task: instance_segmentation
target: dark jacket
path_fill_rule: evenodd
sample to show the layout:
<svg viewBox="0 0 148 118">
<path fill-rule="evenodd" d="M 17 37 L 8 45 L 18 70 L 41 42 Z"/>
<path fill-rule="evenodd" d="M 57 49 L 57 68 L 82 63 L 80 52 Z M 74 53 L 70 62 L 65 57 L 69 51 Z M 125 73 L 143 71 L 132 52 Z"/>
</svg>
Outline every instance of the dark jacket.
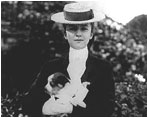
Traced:
<svg viewBox="0 0 148 118">
<path fill-rule="evenodd" d="M 94 117 L 92 116 L 99 117 L 104 116 L 106 117 L 111 115 L 113 111 L 114 107 L 114 94 L 115 96 L 114 89 L 114 83 L 113 78 L 112 69 L 109 63 L 92 55 L 90 53 L 86 62 L 86 69 L 82 77 L 81 78 L 82 82 L 87 81 L 91 83 L 88 87 L 89 91 L 84 101 L 88 107 L 84 108 L 78 107 L 74 107 L 72 114 L 68 115 L 71 117 L 82 117 L 80 116 L 87 117 Z M 68 64 L 68 55 L 67 57 L 53 60 L 46 63 L 42 68 L 31 88 L 28 95 L 24 98 L 23 103 L 23 108 L 24 112 L 31 116 L 42 116 L 42 107 L 45 101 L 46 101 L 51 97 L 45 92 L 44 87 L 46 85 L 48 76 L 56 72 L 60 72 L 64 74 L 69 77 L 67 70 Z"/>
</svg>

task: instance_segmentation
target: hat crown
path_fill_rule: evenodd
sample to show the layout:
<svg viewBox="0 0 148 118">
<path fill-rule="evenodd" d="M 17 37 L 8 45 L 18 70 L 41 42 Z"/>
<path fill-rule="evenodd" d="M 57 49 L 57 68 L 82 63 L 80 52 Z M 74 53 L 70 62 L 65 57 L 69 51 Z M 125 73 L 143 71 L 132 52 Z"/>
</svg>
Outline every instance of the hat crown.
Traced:
<svg viewBox="0 0 148 118">
<path fill-rule="evenodd" d="M 85 4 L 77 3 L 73 3 L 65 5 L 64 10 L 64 11 L 73 12 L 84 12 L 92 10 L 89 8 L 91 7 L 86 6 Z"/>
<path fill-rule="evenodd" d="M 99 17 L 97 17 L 96 13 L 92 6 L 89 5 L 81 2 L 82 3 L 74 3 L 66 4 L 64 7 L 63 12 L 60 12 L 55 14 L 51 16 L 51 20 L 52 20 L 59 23 L 68 24 L 83 24 L 95 22 L 99 21 L 105 18 L 104 12 L 103 14 L 101 11 L 98 11 Z"/>
</svg>

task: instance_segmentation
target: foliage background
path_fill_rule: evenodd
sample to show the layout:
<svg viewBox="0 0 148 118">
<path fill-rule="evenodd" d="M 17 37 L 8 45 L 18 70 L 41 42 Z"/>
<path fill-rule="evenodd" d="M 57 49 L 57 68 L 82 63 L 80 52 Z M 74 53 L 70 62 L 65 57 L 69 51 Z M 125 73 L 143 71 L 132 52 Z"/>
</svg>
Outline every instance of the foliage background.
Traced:
<svg viewBox="0 0 148 118">
<path fill-rule="evenodd" d="M 62 31 L 63 31 L 62 26 L 51 21 L 50 16 L 54 13 L 62 10 L 64 5 L 71 1 L 65 1 L 35 2 L 25 2 L 20 1 L 16 2 L 12 1 L 2 1 L 1 4 L 1 73 L 1 116 L 26 116 L 28 115 L 23 113 L 21 105 L 21 100 L 23 96 L 35 78 L 40 69 L 42 64 L 46 61 L 52 59 L 56 57 L 60 57 L 62 52 L 66 51 L 68 47 L 67 43 L 64 39 Z M 124 25 L 115 21 L 107 16 L 102 22 L 95 24 L 94 36 L 92 45 L 91 43 L 90 49 L 94 54 L 102 58 L 109 60 L 112 64 L 115 77 L 116 98 L 115 101 L 115 111 L 112 116 L 129 116 L 147 116 L 147 49 L 147 15 L 141 15 L 136 17 L 128 23 Z M 143 80 L 141 80 L 134 75 L 139 74 L 143 76 Z"/>
</svg>

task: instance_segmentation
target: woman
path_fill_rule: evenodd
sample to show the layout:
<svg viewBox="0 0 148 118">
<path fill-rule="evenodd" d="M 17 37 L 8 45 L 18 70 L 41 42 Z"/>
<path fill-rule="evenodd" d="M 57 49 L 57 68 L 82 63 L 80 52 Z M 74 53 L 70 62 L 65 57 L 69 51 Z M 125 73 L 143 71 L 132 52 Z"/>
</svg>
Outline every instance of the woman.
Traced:
<svg viewBox="0 0 148 118">
<path fill-rule="evenodd" d="M 63 12 L 57 13 L 52 16 L 51 19 L 56 22 L 63 24 L 65 30 L 64 35 L 65 38 L 68 42 L 70 46 L 69 53 L 64 55 L 63 58 L 53 60 L 46 63 L 42 68 L 37 78 L 33 84 L 28 94 L 25 98 L 23 108 L 26 113 L 31 116 L 41 116 L 45 115 L 50 116 L 54 114 L 55 116 L 62 115 L 79 117 L 83 116 L 84 117 L 90 117 L 97 116 L 95 117 L 106 116 L 111 116 L 114 108 L 114 83 L 113 78 L 112 69 L 110 65 L 107 61 L 99 59 L 89 52 L 88 47 L 88 42 L 92 39 L 93 35 L 93 23 L 100 20 L 104 18 L 103 14 L 99 13 L 101 17 L 96 18 L 94 14 L 92 9 L 79 3 L 72 3 L 65 5 Z M 74 93 L 71 100 L 63 104 L 65 105 L 61 111 L 58 106 L 61 104 L 56 102 L 57 97 L 51 104 L 51 94 L 47 94 L 45 91 L 45 87 L 49 81 L 48 77 L 57 72 L 61 73 L 68 77 L 71 85 L 72 85 L 71 93 Z M 81 96 L 87 89 L 87 91 L 82 99 L 83 104 L 73 103 L 72 100 L 77 96 L 81 97 Z M 85 89 L 78 89 L 80 84 L 81 85 L 86 82 L 90 83 L 84 87 L 81 87 Z M 73 91 L 78 91 L 79 95 Z M 54 111 L 52 108 L 54 105 Z M 49 104 L 47 103 L 49 99 Z M 69 105 L 69 110 L 68 108 Z"/>
</svg>

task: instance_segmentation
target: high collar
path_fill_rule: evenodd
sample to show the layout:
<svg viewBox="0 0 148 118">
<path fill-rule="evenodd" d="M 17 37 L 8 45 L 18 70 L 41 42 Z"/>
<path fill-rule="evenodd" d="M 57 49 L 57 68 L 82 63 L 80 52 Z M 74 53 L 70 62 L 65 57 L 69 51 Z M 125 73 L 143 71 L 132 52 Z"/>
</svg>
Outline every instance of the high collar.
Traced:
<svg viewBox="0 0 148 118">
<path fill-rule="evenodd" d="M 88 52 L 88 48 L 86 47 L 82 49 L 75 49 L 71 47 L 70 46 L 69 53 L 82 54 L 85 52 L 89 53 Z"/>
<path fill-rule="evenodd" d="M 74 61 L 79 61 L 86 62 L 86 61 L 88 57 L 88 48 L 86 47 L 82 49 L 77 50 L 73 48 L 70 47 L 69 52 L 69 61 L 70 63 Z"/>
<path fill-rule="evenodd" d="M 67 68 L 67 67 L 69 63 L 69 55 L 70 47 L 68 50 L 63 53 L 62 52 L 62 56 L 61 59 L 62 57 L 64 67 Z M 95 56 L 91 53 L 92 52 L 88 50 L 88 57 L 86 61 L 86 66 L 89 65 L 91 58 L 92 58 Z"/>
</svg>

